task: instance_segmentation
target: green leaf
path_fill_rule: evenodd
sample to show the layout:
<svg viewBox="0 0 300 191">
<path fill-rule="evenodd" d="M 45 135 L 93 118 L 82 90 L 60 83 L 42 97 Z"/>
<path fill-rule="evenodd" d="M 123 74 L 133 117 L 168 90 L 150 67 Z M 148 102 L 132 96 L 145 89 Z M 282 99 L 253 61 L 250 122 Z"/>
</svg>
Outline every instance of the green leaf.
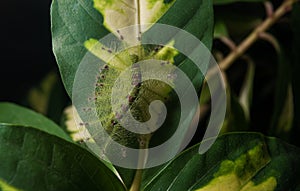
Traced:
<svg viewBox="0 0 300 191">
<path fill-rule="evenodd" d="M 238 131 L 244 131 L 248 129 L 249 128 L 250 114 L 250 107 L 252 100 L 252 93 L 254 76 L 255 72 L 255 68 L 254 64 L 251 59 L 245 56 L 245 61 L 246 61 L 248 65 L 246 74 L 240 91 L 239 96 L 236 96 L 232 89 L 230 84 L 229 84 L 228 80 L 225 80 L 227 91 L 226 90 L 227 98 L 227 107 L 226 116 L 222 126 L 221 133 L 224 133 Z"/>
<path fill-rule="evenodd" d="M 247 120 L 245 112 L 237 97 L 231 93 L 230 95 L 227 94 L 230 100 L 228 107 L 227 115 L 223 124 L 221 131 L 221 133 L 224 133 L 238 131 L 244 131 L 248 129 L 249 127 L 249 121 Z"/>
<path fill-rule="evenodd" d="M 299 185 L 300 175 L 300 166 L 298 161 L 300 160 L 300 149 L 285 143 L 275 138 L 268 138 L 256 133 L 231 133 L 219 137 L 212 147 L 205 154 L 201 155 L 198 153 L 199 145 L 197 145 L 179 155 L 176 159 L 163 166 L 146 170 L 144 175 L 142 184 L 145 191 L 153 190 L 170 190 L 174 191 L 179 190 L 228 190 L 233 191 L 244 190 L 292 190 Z"/>
<path fill-rule="evenodd" d="M 247 72 L 245 77 L 244 82 L 240 91 L 239 102 L 244 111 L 246 119 L 249 121 L 250 119 L 250 107 L 252 102 L 253 86 L 254 79 L 255 73 L 255 65 L 251 58 L 247 58 L 248 63 L 248 67 Z"/>
<path fill-rule="evenodd" d="M 213 0 L 214 5 L 220 5 L 232 3 L 245 2 L 251 3 L 252 2 L 264 2 L 267 0 Z"/>
<path fill-rule="evenodd" d="M 45 76 L 37 87 L 33 87 L 29 92 L 28 95 L 28 100 L 29 106 L 35 110 L 36 111 L 46 116 L 49 105 L 48 104 L 50 98 L 50 94 L 54 86 L 57 82 L 57 75 L 52 71 Z"/>
<path fill-rule="evenodd" d="M 218 19 L 215 23 L 214 30 L 214 38 L 228 37 L 229 35 L 227 30 L 227 26 L 226 26 L 225 22 L 219 19 L 219 21 Z"/>
<path fill-rule="evenodd" d="M 71 105 L 71 106 L 66 107 L 63 114 L 62 124 L 61 125 L 65 131 L 66 132 L 67 132 L 74 142 L 82 142 L 85 140 L 85 136 L 84 131 L 86 131 L 86 129 L 84 126 L 80 127 L 77 126 L 76 123 L 74 106 Z M 76 115 L 78 115 L 77 113 L 76 111 Z"/>
<path fill-rule="evenodd" d="M 282 109 L 281 114 L 279 117 L 277 126 L 276 130 L 276 134 L 283 139 L 288 140 L 286 141 L 290 140 L 291 134 L 292 125 L 294 116 L 294 107 L 293 98 L 293 94 L 292 89 L 290 84 L 287 90 L 287 96 L 286 96 L 284 105 Z"/>
<path fill-rule="evenodd" d="M 16 125 L 29 126 L 45 132 L 55 136 L 59 137 L 68 141 L 72 141 L 70 137 L 57 125 L 52 121 L 48 119 L 42 115 L 30 110 L 20 106 L 10 103 L 0 103 L 0 124 L 11 124 Z"/>
<path fill-rule="evenodd" d="M 110 190 L 119 191 L 126 190 L 123 185 L 110 169 L 103 163 L 93 155 L 86 150 L 77 145 L 38 130 L 34 128 L 12 125 L 0 124 L 0 189 L 4 191 L 9 188 L 16 188 L 22 190 L 52 190 L 69 191 L 94 190 Z"/>
<path fill-rule="evenodd" d="M 68 93 L 71 97 L 73 83 L 76 71 L 81 60 L 83 58 L 87 51 L 84 46 L 84 42 L 91 38 L 99 39 L 110 32 L 102 25 L 103 21 L 103 18 L 93 6 L 93 2 L 90 0 L 85 1 L 79 0 L 74 1 L 72 0 L 55 0 L 52 2 L 51 13 L 51 26 L 52 34 L 53 50 L 59 67 L 63 82 Z"/>
<path fill-rule="evenodd" d="M 57 72 L 51 71 L 46 76 L 40 83 L 38 86 L 32 88 L 29 92 L 27 96 L 27 101 L 29 106 L 34 110 L 46 116 L 57 123 L 59 123 L 61 119 L 63 110 L 66 106 L 69 101 L 68 96 L 65 91 L 62 83 L 61 82 L 59 75 Z"/>
<path fill-rule="evenodd" d="M 117 9 L 123 10 L 123 16 L 132 24 L 137 22 L 129 19 L 133 17 L 128 9 L 128 5 L 118 6 L 116 5 L 128 1 L 95 1 L 93 4 L 92 0 L 86 1 L 75 0 L 75 1 L 68 0 L 62 1 L 54 0 L 52 4 L 51 14 L 52 24 L 52 34 L 54 51 L 66 90 L 70 96 L 76 71 L 83 57 L 88 52 L 84 45 L 89 47 L 92 43 L 104 36 L 110 31 L 126 26 L 126 23 L 116 23 L 108 21 L 108 17 L 107 10 L 113 11 L 117 16 L 121 11 L 116 14 Z M 157 11 L 159 17 L 153 15 L 147 18 L 155 18 L 154 22 L 171 25 L 188 31 L 202 41 L 206 47 L 211 48 L 213 36 L 213 12 L 212 1 L 208 0 L 192 0 L 188 3 L 184 0 L 177 0 L 175 1 L 164 1 L 164 4 L 173 4 L 170 6 L 163 6 L 162 11 Z M 189 76 L 198 91 L 203 81 L 203 75 L 191 61 L 179 56 L 175 58 L 175 64 Z M 166 140 L 176 127 L 179 118 L 178 114 L 179 108 L 172 101 L 170 110 L 177 114 L 169 118 L 170 120 L 166 122 L 166 126 L 159 129 L 163 130 L 154 134 L 152 141 L 154 146 Z M 193 119 L 193 111 L 191 108 L 191 114 L 188 118 Z M 161 5 L 161 1 L 156 1 Z M 144 0 L 143 2 L 148 2 Z"/>
<path fill-rule="evenodd" d="M 5 191 L 21 191 L 21 190 L 14 187 L 8 184 L 4 181 L 0 179 L 0 190 Z"/>
<path fill-rule="evenodd" d="M 103 15 L 104 19 L 104 26 L 112 32 L 114 32 L 119 29 L 128 26 L 140 24 L 145 25 L 143 24 L 154 23 L 174 4 L 175 0 L 163 1 L 165 0 L 155 0 L 157 1 L 149 0 L 141 0 L 137 1 L 127 0 L 121 0 L 123 1 L 115 0 L 107 1 L 107 2 L 100 0 L 94 0 L 94 7 Z M 128 35 L 133 35 L 133 34 L 125 34 Z M 134 34 L 135 35 L 139 34 Z"/>
<path fill-rule="evenodd" d="M 292 74 L 291 65 L 291 58 L 290 60 L 291 55 L 288 47 L 286 47 L 281 44 L 280 49 L 278 53 L 278 58 L 277 75 L 275 95 L 274 106 L 274 112 L 272 118 L 270 129 L 270 133 L 275 136 L 288 140 L 290 137 L 290 130 L 292 125 L 293 117 L 293 93 L 291 90 L 291 78 Z"/>
<path fill-rule="evenodd" d="M 249 3 L 230 4 L 226 4 L 218 6 L 214 6 L 215 18 L 216 21 L 219 22 L 221 21 L 226 27 L 227 31 L 229 35 L 232 39 L 237 39 L 241 38 L 242 40 L 246 36 L 256 27 L 262 22 L 264 17 L 265 17 L 265 8 L 262 3 L 251 3 L 247 2 Z"/>
<path fill-rule="evenodd" d="M 69 95 L 71 96 L 73 83 L 76 71 L 82 59 L 87 52 L 87 50 L 84 46 L 85 42 L 90 39 L 100 39 L 109 33 L 109 29 L 112 30 L 120 26 L 116 23 L 111 23 L 107 21 L 108 15 L 105 14 L 107 10 L 116 9 L 116 5 L 112 5 L 111 3 L 121 3 L 118 1 L 111 1 L 107 2 L 103 1 L 95 1 L 89 0 L 85 1 L 79 0 L 65 0 L 63 1 L 55 0 L 52 2 L 51 15 L 53 48 L 65 87 Z M 154 15 L 146 11 L 146 12 L 153 22 L 156 22 L 171 25 L 186 30 L 197 37 L 210 49 L 212 44 L 213 24 L 213 13 L 211 1 L 205 0 L 201 1 L 193 0 L 188 3 L 184 0 L 178 0 L 171 4 L 172 1 L 157 2 L 161 7 L 160 11 L 156 10 Z M 123 11 L 130 23 L 135 21 L 129 21 L 133 16 L 131 14 L 143 11 L 133 6 L 134 12 L 126 12 L 128 9 L 128 5 L 119 7 L 121 13 Z M 94 7 L 94 6 L 100 11 L 102 12 L 102 16 Z M 143 0 L 144 4 L 149 1 Z M 121 26 L 126 27 L 126 23 Z M 101 3 L 105 4 L 100 6 Z"/>
</svg>

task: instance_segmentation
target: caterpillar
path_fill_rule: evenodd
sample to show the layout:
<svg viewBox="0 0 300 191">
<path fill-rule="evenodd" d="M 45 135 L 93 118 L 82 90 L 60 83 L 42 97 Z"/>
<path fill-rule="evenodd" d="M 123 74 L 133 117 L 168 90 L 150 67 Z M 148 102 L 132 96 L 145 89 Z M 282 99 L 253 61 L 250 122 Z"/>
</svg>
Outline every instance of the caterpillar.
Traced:
<svg viewBox="0 0 300 191">
<path fill-rule="evenodd" d="M 90 39 L 83 45 L 94 55 L 105 62 L 105 64 L 99 68 L 97 76 L 95 76 L 94 93 L 93 97 L 89 97 L 87 101 L 95 103 L 97 117 L 106 131 L 114 141 L 126 146 L 134 148 L 138 148 L 139 142 L 139 134 L 127 130 L 119 123 L 126 114 L 130 113 L 138 122 L 144 122 L 150 119 L 150 115 L 148 109 L 150 103 L 156 100 L 166 102 L 172 89 L 169 85 L 161 81 L 152 79 L 143 81 L 143 75 L 139 67 L 136 63 L 145 60 L 153 59 L 160 60 L 161 67 L 174 63 L 173 59 L 178 53 L 177 51 L 169 46 L 157 45 L 139 45 L 128 48 L 122 51 L 118 51 L 116 47 L 116 43 L 110 43 L 114 45 L 109 46 L 102 44 L 94 39 Z M 122 92 L 126 92 L 126 95 L 117 99 L 127 101 L 127 103 L 120 101 L 116 103 L 111 102 L 112 89 L 116 84 L 116 80 L 120 74 L 128 68 L 130 69 L 130 75 L 127 75 L 124 83 L 118 83 L 117 88 Z M 121 31 L 117 30 L 118 39 L 123 43 L 127 36 L 122 35 Z M 91 138 L 100 139 L 105 136 L 99 134 L 94 134 Z M 176 78 L 176 76 L 170 72 L 171 73 L 161 74 L 171 78 Z M 120 109 L 116 112 L 112 112 L 112 104 Z M 125 85 L 127 83 L 135 87 L 132 91 Z M 90 112 L 91 109 L 84 108 L 84 112 Z M 141 34 L 137 38 L 138 42 L 142 39 Z M 148 72 L 152 72 L 150 67 Z M 109 142 L 107 144 L 109 147 Z"/>
<path fill-rule="evenodd" d="M 111 161 L 118 166 L 134 168 L 144 168 L 143 156 L 140 161 L 140 152 L 147 158 L 146 167 L 152 167 L 163 163 L 169 160 L 188 144 L 196 130 L 199 118 L 195 117 L 191 122 L 191 117 L 198 115 L 199 103 L 196 87 L 191 78 L 200 77 L 198 70 L 203 74 L 209 68 L 214 67 L 218 70 L 218 66 L 211 57 L 209 50 L 195 37 L 180 29 L 171 26 L 158 24 L 142 35 L 138 34 L 134 40 L 125 35 L 142 27 L 133 26 L 113 32 L 99 40 L 89 39 L 84 43 L 87 53 L 81 62 L 76 73 L 72 93 L 73 104 L 79 112 L 78 122 L 86 126 L 88 138 L 87 145 L 93 152 L 105 160 Z M 212 96 L 212 105 L 215 112 L 211 112 L 215 117 L 219 126 L 215 127 L 216 123 L 209 123 L 204 137 L 214 137 L 220 130 L 222 118 L 225 114 L 224 105 L 220 104 L 225 102 L 226 95 L 223 91 L 224 87 L 221 75 L 217 74 L 217 84 L 221 89 L 220 96 Z M 200 153 L 206 152 L 215 139 L 198 149 Z M 216 81 L 208 80 L 207 84 L 211 87 L 216 87 Z M 133 32 L 130 37 L 134 37 L 138 33 Z M 186 67 L 193 63 L 197 67 Z M 166 112 L 169 108 L 173 109 L 171 113 Z M 173 66 L 176 57 L 177 66 Z M 162 156 L 158 156 L 154 154 L 159 152 Z M 207 62 L 213 65 L 207 67 Z M 182 71 L 183 67 L 189 71 Z M 186 75 L 190 71 L 194 74 Z M 178 127 L 175 132 L 173 127 Z M 220 97 L 220 101 L 215 99 Z M 151 135 L 155 132 L 154 137 Z"/>
</svg>

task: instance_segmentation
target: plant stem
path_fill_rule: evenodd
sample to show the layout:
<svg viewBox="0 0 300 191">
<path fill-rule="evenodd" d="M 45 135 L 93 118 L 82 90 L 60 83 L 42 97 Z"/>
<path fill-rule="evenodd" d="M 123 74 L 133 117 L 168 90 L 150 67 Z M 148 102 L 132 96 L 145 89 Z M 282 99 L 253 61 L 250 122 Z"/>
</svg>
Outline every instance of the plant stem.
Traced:
<svg viewBox="0 0 300 191">
<path fill-rule="evenodd" d="M 235 61 L 248 50 L 251 45 L 259 38 L 261 33 L 265 32 L 267 30 L 275 23 L 286 13 L 289 11 L 293 3 L 297 2 L 297 0 L 285 0 L 272 15 L 268 16 L 266 20 L 253 31 L 242 43 L 238 46 L 223 60 L 219 63 L 220 69 L 225 70 L 231 66 L 234 61 Z"/>
<path fill-rule="evenodd" d="M 142 179 L 142 175 L 143 171 L 142 173 L 143 170 L 141 169 L 137 169 L 134 179 L 134 180 L 130 189 L 130 191 L 138 191 L 140 190 L 140 186 Z"/>
<path fill-rule="evenodd" d="M 139 149 L 138 164 L 138 168 L 140 168 L 136 170 L 135 176 L 131 186 L 130 191 L 140 191 L 141 184 L 142 180 L 143 169 L 140 167 L 144 167 L 148 156 L 148 151 L 144 149 L 146 149 L 148 148 L 151 137 L 151 134 L 146 134 L 148 135 L 144 135 L 140 136 L 139 141 L 139 145 L 140 151 Z"/>
</svg>

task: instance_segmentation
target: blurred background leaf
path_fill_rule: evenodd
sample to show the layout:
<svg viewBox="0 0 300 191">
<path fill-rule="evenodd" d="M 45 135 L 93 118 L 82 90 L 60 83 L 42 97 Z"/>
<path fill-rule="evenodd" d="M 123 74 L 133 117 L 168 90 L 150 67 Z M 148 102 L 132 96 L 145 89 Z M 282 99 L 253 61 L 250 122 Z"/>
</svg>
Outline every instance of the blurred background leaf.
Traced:
<svg viewBox="0 0 300 191">
<path fill-rule="evenodd" d="M 293 92 L 294 112 L 293 125 L 293 129 L 291 133 L 292 134 L 292 138 L 290 141 L 294 144 L 300 146 L 300 141 L 298 137 L 299 134 L 300 136 L 300 83 L 300 76 L 297 71 L 300 71 L 300 57 L 299 53 L 300 47 L 300 35 L 299 37 L 300 31 L 300 4 L 299 2 L 293 7 L 292 20 L 291 26 L 293 31 L 292 56 L 292 72 L 293 80 L 292 78 Z"/>
<path fill-rule="evenodd" d="M 50 71 L 40 83 L 39 85 L 34 87 L 29 90 L 27 97 L 27 103 L 29 107 L 51 119 L 57 123 L 61 123 L 63 111 L 70 101 L 66 93 L 59 76 L 57 72 L 51 71 Z"/>
</svg>

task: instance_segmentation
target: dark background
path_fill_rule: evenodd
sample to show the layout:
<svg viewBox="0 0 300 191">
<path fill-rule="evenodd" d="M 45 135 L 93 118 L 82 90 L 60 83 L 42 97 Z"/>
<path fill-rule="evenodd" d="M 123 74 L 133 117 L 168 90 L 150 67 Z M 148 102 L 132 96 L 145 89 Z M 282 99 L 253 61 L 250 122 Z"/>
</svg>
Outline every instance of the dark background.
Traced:
<svg viewBox="0 0 300 191">
<path fill-rule="evenodd" d="M 9 0 L 9 1 L 0 1 L 1 44 L 1 61 L 0 84 L 0 101 L 8 101 L 21 104 L 25 104 L 26 96 L 27 91 L 33 86 L 38 84 L 43 77 L 51 70 L 57 70 L 54 57 L 52 53 L 50 25 L 50 0 L 29 0 L 25 1 Z"/>
</svg>

